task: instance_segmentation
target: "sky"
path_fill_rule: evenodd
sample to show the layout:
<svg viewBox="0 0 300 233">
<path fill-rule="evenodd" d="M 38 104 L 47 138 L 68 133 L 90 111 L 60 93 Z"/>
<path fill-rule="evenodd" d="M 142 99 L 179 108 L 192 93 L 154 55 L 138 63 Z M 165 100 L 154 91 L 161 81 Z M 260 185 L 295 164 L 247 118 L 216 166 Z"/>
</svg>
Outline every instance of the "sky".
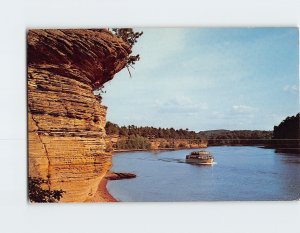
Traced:
<svg viewBox="0 0 300 233">
<path fill-rule="evenodd" d="M 143 31 L 143 34 L 133 48 L 133 54 L 139 54 L 141 58 L 131 70 L 132 76 L 131 78 L 126 68 L 116 74 L 113 80 L 105 84 L 103 99 L 104 105 L 108 106 L 107 120 L 120 125 L 127 125 L 148 126 L 177 129 L 182 128 L 196 131 L 220 129 L 238 130 L 245 129 L 271 130 L 288 116 L 295 115 L 299 110 L 299 57 L 298 28 L 135 28 L 135 31 Z"/>
</svg>

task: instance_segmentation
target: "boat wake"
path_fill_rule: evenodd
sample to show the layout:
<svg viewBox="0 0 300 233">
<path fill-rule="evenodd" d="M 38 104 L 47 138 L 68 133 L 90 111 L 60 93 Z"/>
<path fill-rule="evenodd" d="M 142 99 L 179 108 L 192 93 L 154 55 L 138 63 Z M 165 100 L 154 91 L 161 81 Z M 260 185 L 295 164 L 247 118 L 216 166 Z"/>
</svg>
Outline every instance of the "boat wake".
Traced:
<svg viewBox="0 0 300 233">
<path fill-rule="evenodd" d="M 184 159 L 180 159 L 170 158 L 162 158 L 157 160 L 160 160 L 158 161 L 168 162 L 183 163 L 185 163 Z"/>
<path fill-rule="evenodd" d="M 159 161 L 173 163 L 185 163 L 185 160 L 184 159 L 168 158 L 133 158 L 136 160 L 151 161 Z"/>
</svg>

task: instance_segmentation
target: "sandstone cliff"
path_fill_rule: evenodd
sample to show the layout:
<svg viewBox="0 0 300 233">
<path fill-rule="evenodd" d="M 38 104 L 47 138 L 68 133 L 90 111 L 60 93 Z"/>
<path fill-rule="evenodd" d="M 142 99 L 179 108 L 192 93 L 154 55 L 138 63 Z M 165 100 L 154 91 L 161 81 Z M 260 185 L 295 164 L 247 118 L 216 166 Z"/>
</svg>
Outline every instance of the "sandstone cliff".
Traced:
<svg viewBox="0 0 300 233">
<path fill-rule="evenodd" d="M 29 30 L 27 39 L 28 45 L 27 49 L 28 55 L 28 136 L 29 176 L 47 180 L 46 189 L 53 190 L 61 189 L 65 191 L 61 202 L 81 202 L 91 200 L 95 194 L 99 183 L 111 165 L 111 154 L 105 152 L 105 123 L 106 109 L 93 94 L 93 90 L 101 86 L 106 82 L 112 79 L 117 72 L 124 68 L 131 50 L 129 45 L 106 30 Z"/>
</svg>

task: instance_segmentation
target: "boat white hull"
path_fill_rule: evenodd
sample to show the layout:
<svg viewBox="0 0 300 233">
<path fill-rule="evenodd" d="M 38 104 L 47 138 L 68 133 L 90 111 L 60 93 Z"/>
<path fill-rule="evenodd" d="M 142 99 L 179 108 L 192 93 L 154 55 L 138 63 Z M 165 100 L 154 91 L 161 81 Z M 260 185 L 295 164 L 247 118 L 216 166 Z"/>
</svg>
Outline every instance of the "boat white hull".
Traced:
<svg viewBox="0 0 300 233">
<path fill-rule="evenodd" d="M 185 160 L 187 161 L 185 162 L 190 163 L 202 165 L 212 165 L 214 161 L 213 159 L 192 159 L 190 158 Z"/>
</svg>

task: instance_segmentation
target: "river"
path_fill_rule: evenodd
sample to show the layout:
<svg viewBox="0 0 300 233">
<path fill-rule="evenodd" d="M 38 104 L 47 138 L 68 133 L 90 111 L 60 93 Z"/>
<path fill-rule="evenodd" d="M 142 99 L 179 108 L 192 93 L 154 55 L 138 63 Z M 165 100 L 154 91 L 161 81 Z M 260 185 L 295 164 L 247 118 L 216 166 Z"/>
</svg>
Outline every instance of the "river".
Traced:
<svg viewBox="0 0 300 233">
<path fill-rule="evenodd" d="M 200 166 L 185 163 L 185 156 L 194 150 L 160 151 L 126 152 L 118 153 L 113 156 L 113 166 L 111 170 L 117 172 L 131 172 L 136 174 L 137 178 L 125 180 L 120 180 L 110 181 L 107 186 L 110 193 L 117 199 L 121 201 L 245 201 L 272 200 L 294 200 L 300 198 L 300 157 L 292 154 L 275 153 L 273 149 L 266 149 L 257 147 L 245 146 L 218 146 L 205 149 L 211 152 L 215 158 L 216 163 L 211 166 L 204 165 Z"/>
</svg>

